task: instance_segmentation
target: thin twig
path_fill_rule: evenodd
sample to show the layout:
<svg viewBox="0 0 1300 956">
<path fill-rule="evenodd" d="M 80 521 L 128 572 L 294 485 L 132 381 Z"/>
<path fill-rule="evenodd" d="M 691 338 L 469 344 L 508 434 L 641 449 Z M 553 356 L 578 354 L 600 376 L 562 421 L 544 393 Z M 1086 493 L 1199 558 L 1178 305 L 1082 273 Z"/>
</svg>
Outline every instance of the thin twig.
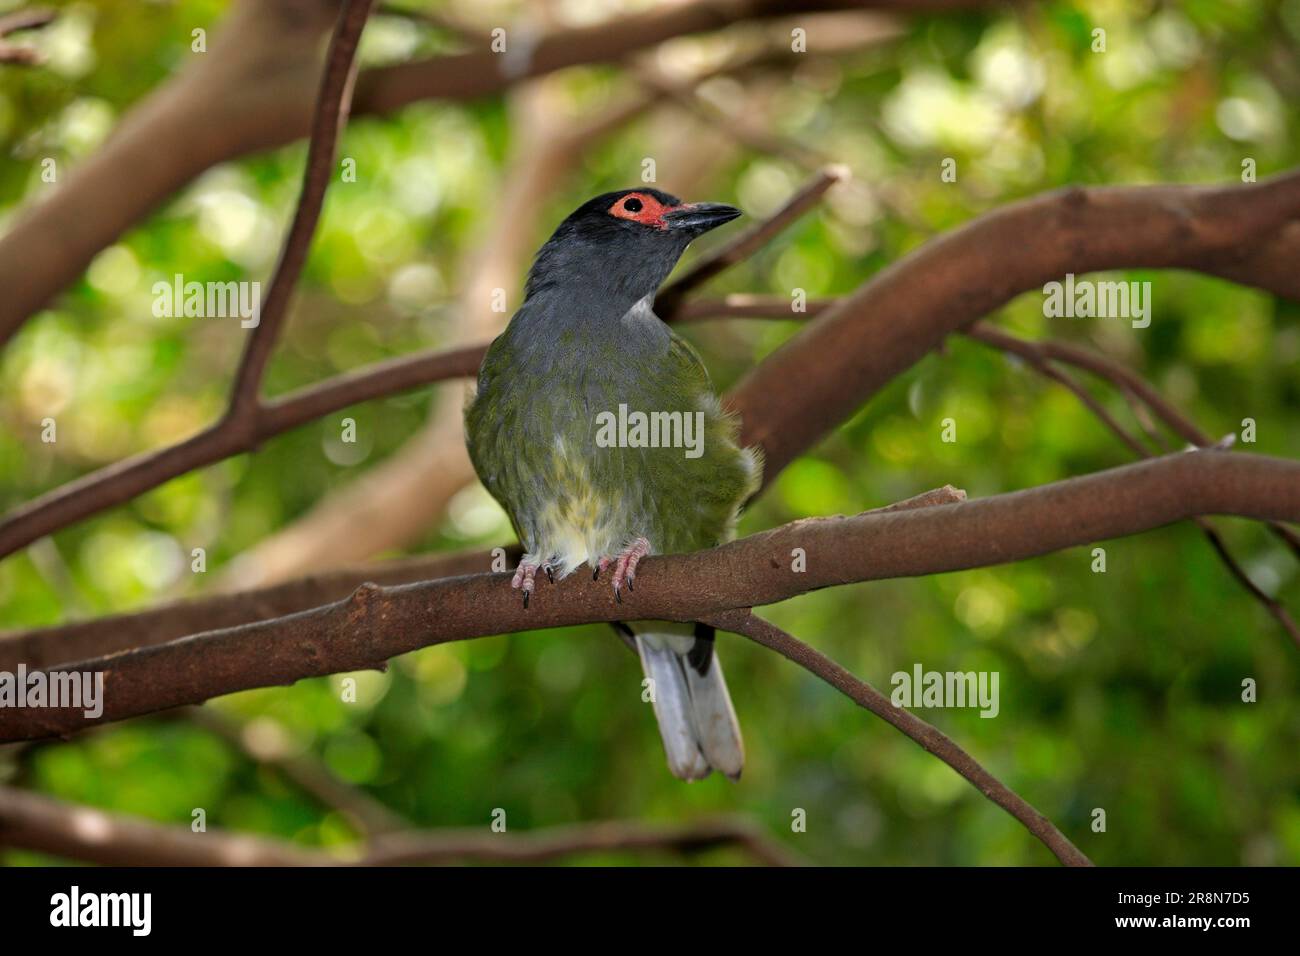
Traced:
<svg viewBox="0 0 1300 956">
<path fill-rule="evenodd" d="M 1056 342 L 1029 342 L 982 323 L 976 323 L 964 332 L 970 338 L 1021 358 L 1039 373 L 1066 387 L 1112 432 L 1140 458 L 1150 458 L 1154 455 L 1137 437 L 1119 423 L 1099 401 L 1072 376 L 1060 369 L 1051 361 L 1052 357 L 1069 356 L 1072 363 L 1095 372 L 1112 382 L 1119 390 L 1137 396 L 1168 422 L 1162 410 L 1166 408 L 1189 434 L 1200 435 L 1197 427 L 1170 406 L 1139 377 L 1108 360 L 1082 349 Z M 1231 553 L 1218 530 L 1205 517 L 1194 517 L 1193 522 L 1204 534 L 1233 577 L 1276 619 L 1296 645 L 1300 648 L 1300 628 L 1284 606 L 1254 583 L 1241 565 Z M 1268 527 L 1285 540 L 1291 532 L 1278 522 L 1268 522 Z M 1210 445 L 1207 440 L 1196 444 L 1202 447 Z"/>
<path fill-rule="evenodd" d="M 686 855 L 721 846 L 734 845 L 747 851 L 761 865 L 775 867 L 809 866 L 808 860 L 773 839 L 748 819 L 722 819 L 675 825 L 659 825 L 613 821 L 552 828 L 514 835 L 512 840 L 500 840 L 501 835 L 482 830 L 432 831 L 426 834 L 396 835 L 375 840 L 363 859 L 365 865 L 399 865 L 417 863 L 448 863 L 466 860 L 509 863 L 537 863 L 585 853 L 643 850 L 667 850 Z"/>
<path fill-rule="evenodd" d="M 668 97 L 683 109 L 693 114 L 708 127 L 719 129 L 736 142 L 757 152 L 783 159 L 806 171 L 842 169 L 847 179 L 848 165 L 813 145 L 773 131 L 755 122 L 747 115 L 736 115 L 716 105 L 700 95 L 698 79 L 685 83 L 668 77 L 656 70 L 642 67 L 633 71 L 641 85 Z M 923 235 L 934 231 L 898 198 L 888 184 L 870 183 L 858 180 L 857 186 L 867 192 L 874 202 L 887 209 L 899 219 Z"/>
<path fill-rule="evenodd" d="M 480 45 L 486 48 L 491 38 L 489 33 L 461 19 L 444 9 L 440 10 L 418 9 L 399 6 L 389 3 L 382 3 L 375 9 L 375 15 L 400 19 L 419 26 L 428 27 L 474 45 Z"/>
<path fill-rule="evenodd" d="M 0 17 L 0 37 L 6 37 L 16 32 L 44 27 L 53 21 L 57 16 L 57 11 L 43 8 L 31 8 L 10 13 Z"/>
<path fill-rule="evenodd" d="M 834 305 L 837 299 L 808 300 L 799 311 L 795 311 L 792 299 L 765 294 L 733 293 L 720 298 L 697 298 L 684 303 L 674 312 L 674 318 L 677 322 L 690 323 L 732 318 L 802 321 L 812 318 Z"/>
<path fill-rule="evenodd" d="M 966 332 L 969 337 L 1022 359 L 1040 374 L 1066 387 L 1110 430 L 1116 435 L 1137 455 L 1142 458 L 1151 457 L 1151 453 L 1141 441 L 1121 425 L 1097 399 L 1072 376 L 1053 365 L 1036 343 L 1021 339 L 982 323 L 978 323 Z"/>
<path fill-rule="evenodd" d="M 720 128 L 732 139 L 758 152 L 782 158 L 807 171 L 816 172 L 835 163 L 834 157 L 813 146 L 772 132 L 743 117 L 733 115 L 700 96 L 695 82 L 683 83 L 647 68 L 635 70 L 636 79 L 646 87 L 668 98 L 704 122 L 707 126 Z"/>
<path fill-rule="evenodd" d="M 356 52 L 373 0 L 345 0 L 331 41 L 312 125 L 301 190 L 291 225 L 287 234 L 260 315 L 260 320 L 246 347 L 232 387 L 228 419 L 253 423 L 260 400 L 260 384 L 313 239 L 327 188 L 333 176 L 337 140 L 349 114 L 356 71 Z"/>
<path fill-rule="evenodd" d="M 171 712 L 175 717 L 191 722 L 236 748 L 255 762 L 273 769 L 325 806 L 342 814 L 359 834 L 367 838 L 408 829 L 410 824 L 398 814 L 362 790 L 342 780 L 320 761 L 308 753 L 296 751 L 278 740 L 256 733 L 253 728 L 227 716 L 211 706 L 197 706 Z"/>
<path fill-rule="evenodd" d="M 818 203 L 825 192 L 849 175 L 843 166 L 827 166 L 792 195 L 783 206 L 765 220 L 753 226 L 697 262 L 679 278 L 664 288 L 656 297 L 656 311 L 666 318 L 674 313 L 686 294 L 731 266 L 745 259 Z"/>
<path fill-rule="evenodd" d="M 887 697 L 828 657 L 746 610 L 741 609 L 709 618 L 706 623 L 747 637 L 773 650 L 817 676 L 861 706 L 890 724 L 951 767 L 987 797 L 1019 821 L 1056 856 L 1066 866 L 1092 866 L 1091 862 L 1049 819 L 991 774 L 962 748 L 939 730 L 903 708 L 895 707 Z"/>
<path fill-rule="evenodd" d="M 1048 340 L 1038 343 L 1044 357 L 1083 369 L 1112 384 L 1128 398 L 1135 399 L 1153 413 L 1172 430 L 1194 447 L 1205 448 L 1213 446 L 1218 442 L 1206 433 L 1164 397 L 1142 377 L 1104 355 L 1072 344 L 1055 340 Z M 1284 525 L 1270 521 L 1269 526 L 1272 533 L 1287 545 L 1296 557 L 1300 559 L 1300 535 Z M 981 322 L 970 327 L 965 334 L 976 338 L 987 325 Z"/>
</svg>

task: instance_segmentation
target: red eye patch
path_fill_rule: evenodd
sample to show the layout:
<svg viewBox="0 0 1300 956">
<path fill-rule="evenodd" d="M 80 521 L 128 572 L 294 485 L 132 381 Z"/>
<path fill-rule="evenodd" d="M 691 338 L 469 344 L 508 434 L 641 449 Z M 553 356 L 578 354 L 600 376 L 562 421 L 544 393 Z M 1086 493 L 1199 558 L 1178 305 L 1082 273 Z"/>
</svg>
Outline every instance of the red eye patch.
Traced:
<svg viewBox="0 0 1300 956">
<path fill-rule="evenodd" d="M 667 223 L 662 219 L 663 214 L 677 207 L 667 206 L 661 203 L 649 194 L 636 192 L 623 195 L 608 209 L 608 213 L 615 217 L 640 223 L 658 229 L 667 229 Z"/>
</svg>

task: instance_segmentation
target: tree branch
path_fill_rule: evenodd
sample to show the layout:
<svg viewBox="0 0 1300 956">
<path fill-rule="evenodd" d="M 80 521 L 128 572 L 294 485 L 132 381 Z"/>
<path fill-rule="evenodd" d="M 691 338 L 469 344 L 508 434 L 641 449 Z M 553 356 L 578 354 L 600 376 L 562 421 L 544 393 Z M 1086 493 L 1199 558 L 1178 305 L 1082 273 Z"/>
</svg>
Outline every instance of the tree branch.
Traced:
<svg viewBox="0 0 1300 956">
<path fill-rule="evenodd" d="M 764 483 L 886 383 L 943 341 L 944 337 L 1016 296 L 1070 270 L 1087 271 L 1124 266 L 1160 266 L 1234 271 L 1242 280 L 1249 276 L 1241 248 L 1270 249 L 1269 241 L 1255 238 L 1300 211 L 1300 170 L 1258 184 L 1220 187 L 1167 186 L 1061 190 L 997 210 L 930 242 L 882 271 L 851 295 L 827 304 L 817 320 L 754 369 L 726 399 L 742 415 L 743 441 L 765 447 Z M 41 536 L 130 499 L 178 475 L 255 447 L 259 441 L 346 405 L 450 377 L 474 375 L 485 345 L 421 353 L 351 372 L 273 402 L 241 434 L 221 423 L 178 445 L 112 465 L 53 490 L 13 510 L 0 524 L 0 559 Z M 1273 291 L 1300 300 L 1300 271 L 1277 275 L 1269 267 L 1259 279 L 1279 284 Z M 1050 236 L 1030 250 L 1023 249 L 1024 234 Z M 670 285 L 665 318 L 677 316 Z"/>
<path fill-rule="evenodd" d="M 1084 369 L 1111 383 L 1120 391 L 1140 421 L 1149 422 L 1148 410 L 1195 447 L 1208 448 L 1216 443 L 1139 376 L 1105 356 L 1071 344 L 1050 340 L 1032 342 L 1015 337 L 981 321 L 961 330 L 965 336 L 1021 358 L 1040 374 L 1066 387 L 1112 432 L 1140 458 L 1152 457 L 1152 452 L 1102 405 L 1076 379 L 1057 367 L 1056 362 Z M 732 295 L 720 300 L 696 300 L 682 309 L 684 321 L 700 321 L 718 317 L 783 318 L 804 319 L 823 312 L 834 304 L 834 300 L 808 301 L 805 313 L 792 313 L 786 300 L 771 296 Z M 1251 578 L 1231 552 L 1219 531 L 1206 518 L 1193 518 L 1232 576 L 1277 620 L 1293 641 L 1300 647 L 1300 628 L 1282 603 L 1264 591 Z M 1279 522 L 1266 522 L 1271 532 L 1300 557 L 1300 535 Z M 1151 439 L 1165 451 L 1169 444 L 1148 426 Z"/>
<path fill-rule="evenodd" d="M 20 212 L 0 245 L 0 345 L 87 267 L 93 256 L 189 181 L 219 163 L 290 143 L 309 133 L 312 97 L 320 70 L 319 40 L 324 30 L 324 4 L 246 0 L 236 4 L 207 53 L 135 107 L 118 126 L 110 140 L 51 194 Z M 483 49 L 364 71 L 357 80 L 354 115 L 387 114 L 426 98 L 462 100 L 497 93 L 527 78 L 571 66 L 611 62 L 679 36 L 716 30 L 746 21 L 827 11 L 870 8 L 918 13 L 996 5 L 988 0 L 696 0 L 531 39 L 523 29 L 510 31 L 507 42 L 517 50 L 532 49 L 521 59 Z M 159 151 L 159 142 L 175 145 Z"/>
<path fill-rule="evenodd" d="M 215 425 L 179 444 L 114 463 L 50 491 L 13 510 L 0 523 L 0 559 L 44 535 L 129 500 L 180 475 L 252 449 L 269 438 L 352 404 L 451 378 L 476 376 L 488 343 L 484 343 L 445 350 L 432 350 L 376 363 L 337 376 L 270 401 L 257 402 L 255 392 L 249 393 L 246 374 L 234 388 L 231 411 Z M 798 217 L 837 180 L 838 170 L 829 170 L 816 176 L 770 217 L 703 259 L 697 267 L 665 290 L 671 302 L 659 313 L 671 322 L 677 309 L 671 301 L 679 294 L 739 261 Z M 246 396 L 236 410 L 234 398 Z M 621 108 L 614 113 L 621 118 L 627 111 Z"/>
<path fill-rule="evenodd" d="M 1171 455 L 1035 488 L 973 501 L 894 512 L 802 520 L 707 551 L 646 559 L 638 591 L 616 604 L 608 585 L 579 574 L 540 591 L 526 610 L 500 574 L 483 574 L 389 587 L 363 584 L 348 599 L 290 616 L 200 634 L 157 646 L 67 665 L 59 670 L 104 674 L 103 722 L 194 703 L 239 690 L 292 683 L 304 678 L 377 666 L 391 657 L 433 644 L 524 630 L 631 619 L 693 621 L 722 612 L 776 602 L 823 587 L 868 580 L 945 572 L 1009 562 L 1154 528 L 1199 515 L 1228 514 L 1260 519 L 1300 521 L 1300 463 L 1262 456 L 1200 451 Z M 0 742 L 67 734 L 94 722 L 73 708 L 0 708 Z M 799 547 L 808 557 L 806 571 L 793 573 L 789 557 Z"/>
<path fill-rule="evenodd" d="M 945 337 L 1017 296 L 1065 274 L 1125 267 L 1185 268 L 1234 275 L 1275 293 L 1300 300 L 1300 269 L 1283 276 L 1267 271 L 1252 277 L 1243 264 L 1253 251 L 1268 247 L 1276 233 L 1300 214 L 1300 170 L 1258 183 L 1217 187 L 1180 186 L 1076 188 L 1060 190 L 1006 206 L 936 238 L 877 274 L 856 292 L 840 300 L 753 370 L 733 391 L 729 403 L 741 415 L 744 443 L 761 445 L 765 453 L 765 483 L 889 381 L 939 345 Z M 1023 241 L 1028 234 L 1038 238 L 1031 246 Z"/>
<path fill-rule="evenodd" d="M 1135 435 L 1121 425 L 1098 400 L 1072 376 L 1057 367 L 1050 359 L 1054 356 L 1068 355 L 1078 364 L 1084 364 L 1123 388 L 1128 386 L 1141 392 L 1166 421 L 1175 421 L 1195 437 L 1195 447 L 1206 447 L 1211 444 L 1199 429 L 1164 400 L 1140 378 L 1105 358 L 1075 347 L 1053 342 L 1029 342 L 980 323 L 976 323 L 964 332 L 967 336 L 1022 359 L 1042 375 L 1066 387 L 1111 431 L 1140 458 L 1151 458 L 1152 454 Z M 1210 521 L 1202 517 L 1191 519 L 1201 530 L 1232 576 L 1277 620 L 1296 645 L 1300 648 L 1300 628 L 1283 605 L 1256 585 L 1228 548 L 1221 535 Z M 1277 522 L 1267 522 L 1269 529 L 1285 543 L 1292 544 L 1297 540 L 1294 532 Z"/>
<path fill-rule="evenodd" d="M 354 75 L 356 48 L 373 0 L 348 0 L 340 10 L 319 90 L 300 195 L 260 316 L 239 365 L 226 414 L 216 425 L 178 445 L 112 465 L 34 500 L 0 525 L 0 558 L 55 528 L 137 495 L 171 478 L 254 446 L 265 427 L 259 393 L 262 376 L 307 255 L 333 169 L 336 141 L 348 114 Z M 296 414 L 318 407 L 319 396 L 299 395 L 277 403 L 269 417 L 290 428 Z M 351 376 L 338 381 L 337 399 L 364 391 L 364 385 Z M 9 548 L 5 541 L 18 541 Z"/>
<path fill-rule="evenodd" d="M 0 17 L 0 64 L 13 64 L 29 66 L 38 65 L 42 62 L 41 54 L 33 49 L 8 43 L 6 38 L 16 32 L 42 28 L 52 22 L 57 16 L 56 11 L 46 9 L 35 8 L 26 10 L 19 10 Z"/>
<path fill-rule="evenodd" d="M 251 424 L 257 413 L 262 378 L 308 253 L 318 223 L 325 193 L 333 175 L 337 140 L 349 114 L 356 67 L 355 55 L 373 0 L 344 0 L 329 48 L 311 128 L 301 190 L 289 228 L 260 313 L 260 321 L 250 337 L 235 376 L 226 421 Z"/>
<path fill-rule="evenodd" d="M 479 573 L 492 566 L 493 552 L 475 550 L 462 552 L 421 555 L 311 575 L 277 585 L 174 601 L 136 612 L 106 616 L 20 632 L 0 633 L 0 671 L 15 671 L 20 662 L 31 668 L 50 668 L 60 664 L 161 644 L 190 634 L 279 617 L 306 610 L 344 598 L 365 582 L 394 585 Z M 875 511 L 881 512 L 964 500 L 964 493 L 947 486 Z M 502 549 L 508 564 L 517 560 L 521 549 L 515 544 Z"/>
<path fill-rule="evenodd" d="M 708 618 L 706 623 L 747 637 L 773 650 L 817 676 L 864 708 L 890 724 L 951 767 L 993 802 L 1005 810 L 1021 823 L 1054 854 L 1066 866 L 1092 866 L 1091 861 L 1040 812 L 991 774 L 960 746 L 936 728 L 903 708 L 895 707 L 888 698 L 829 658 L 747 610 L 740 609 Z"/>
<path fill-rule="evenodd" d="M 689 854 L 720 846 L 736 845 L 767 866 L 803 865 L 801 859 L 766 836 L 756 825 L 745 819 L 727 818 L 670 826 L 613 821 L 543 829 L 524 833 L 492 833 L 486 827 L 403 832 L 384 835 L 336 854 L 261 837 L 240 835 L 217 829 L 195 834 L 188 827 L 163 825 L 74 804 L 30 792 L 0 787 L 0 844 L 85 862 L 111 866 L 389 866 L 464 862 L 541 863 L 585 853 L 655 850 Z"/>
<path fill-rule="evenodd" d="M 20 662 L 43 668 L 73 660 L 89 658 L 160 643 L 205 630 L 224 628 L 302 611 L 344 598 L 364 582 L 390 585 L 478 573 L 492 566 L 492 553 L 476 550 L 453 553 L 437 553 L 393 560 L 307 576 L 276 585 L 233 593 L 220 593 L 169 602 L 142 611 L 106 616 L 27 631 L 0 633 L 0 671 L 13 671 Z M 516 544 L 504 549 L 509 560 L 517 559 L 520 551 Z"/>
<path fill-rule="evenodd" d="M 368 838 L 405 829 L 409 825 L 402 817 L 358 787 L 353 786 L 335 775 L 323 762 L 307 752 L 300 752 L 289 746 L 284 732 L 268 734 L 230 717 L 212 706 L 197 706 L 170 712 L 176 719 L 188 721 L 212 734 L 260 765 L 271 768 L 326 807 L 339 812 L 358 833 Z"/>
<path fill-rule="evenodd" d="M 846 167 L 831 165 L 820 170 L 796 192 L 770 217 L 746 230 L 707 256 L 703 257 L 677 279 L 663 288 L 654 298 L 657 313 L 670 320 L 681 306 L 684 296 L 731 266 L 749 257 L 789 225 L 818 203 L 826 191 L 849 175 Z"/>
</svg>

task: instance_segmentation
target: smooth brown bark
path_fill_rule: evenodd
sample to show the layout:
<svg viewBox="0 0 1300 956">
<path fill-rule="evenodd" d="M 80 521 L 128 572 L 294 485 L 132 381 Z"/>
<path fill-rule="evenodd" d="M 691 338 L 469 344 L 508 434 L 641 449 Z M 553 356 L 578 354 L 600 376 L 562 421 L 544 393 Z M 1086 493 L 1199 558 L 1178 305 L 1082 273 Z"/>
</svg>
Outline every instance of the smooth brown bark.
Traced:
<svg viewBox="0 0 1300 956">
<path fill-rule="evenodd" d="M 165 644 L 63 666 L 60 670 L 104 674 L 104 713 L 100 720 L 88 720 L 80 709 L 0 708 L 0 742 L 67 734 L 82 727 L 199 702 L 238 690 L 294 683 L 298 679 L 380 666 L 389 658 L 428 645 L 488 635 L 593 622 L 638 619 L 692 621 L 732 610 L 776 602 L 820 588 L 859 581 L 936 573 L 1004 563 L 1150 529 L 1200 515 L 1217 514 L 1300 522 L 1300 462 L 1208 450 L 1170 455 L 1022 491 L 936 507 L 802 520 L 707 551 L 646 559 L 636 592 L 617 604 L 607 583 L 579 574 L 540 589 L 526 610 L 504 574 L 482 574 L 392 587 L 364 584 L 345 600 L 289 616 L 196 635 Z M 807 557 L 806 571 L 793 573 L 791 555 L 799 547 Z"/>
<path fill-rule="evenodd" d="M 1072 188 L 1051 192 L 997 210 L 933 240 L 876 275 L 859 290 L 830 307 L 751 372 L 730 395 L 730 403 L 742 415 L 744 441 L 764 447 L 766 483 L 895 377 L 941 344 L 944 338 L 1014 298 L 1071 272 L 1082 273 L 1115 268 L 1184 268 L 1224 275 L 1300 301 L 1300 269 L 1278 270 L 1271 254 L 1276 235 L 1300 214 L 1300 170 L 1255 184 L 1214 187 L 1181 186 Z M 1268 267 L 1252 272 L 1248 264 L 1259 250 L 1267 251 Z"/>
<path fill-rule="evenodd" d="M 232 593 L 220 593 L 166 603 L 140 611 L 101 617 L 22 632 L 0 633 L 0 671 L 14 671 L 19 663 L 41 668 L 166 642 L 187 635 L 282 616 L 340 600 L 366 582 L 391 585 L 485 572 L 492 567 L 492 553 L 485 550 L 454 553 L 438 553 L 394 560 L 307 576 L 277 585 Z M 520 554 L 517 544 L 504 549 L 511 566 Z"/>
</svg>

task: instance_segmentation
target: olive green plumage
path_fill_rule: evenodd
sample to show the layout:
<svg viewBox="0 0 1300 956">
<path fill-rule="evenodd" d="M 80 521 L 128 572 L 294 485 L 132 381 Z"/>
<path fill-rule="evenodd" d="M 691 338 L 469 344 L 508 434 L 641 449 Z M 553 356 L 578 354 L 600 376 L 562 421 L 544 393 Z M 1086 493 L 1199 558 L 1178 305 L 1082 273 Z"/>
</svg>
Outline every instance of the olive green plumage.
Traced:
<svg viewBox="0 0 1300 956">
<path fill-rule="evenodd" d="M 465 412 L 469 452 L 484 485 L 506 510 L 525 549 L 542 563 L 554 561 L 556 574 L 564 576 L 581 564 L 615 556 L 637 537 L 646 537 L 655 553 L 674 553 L 711 547 L 729 536 L 739 508 L 756 487 L 760 471 L 753 453 L 738 448 L 736 422 L 722 412 L 703 363 L 689 345 L 647 310 L 629 320 L 635 332 L 584 345 L 573 331 L 566 331 L 552 349 L 537 349 L 520 340 L 522 326 L 513 325 L 492 344 L 483 362 L 477 396 Z M 599 415 L 616 416 L 621 405 L 631 412 L 678 412 L 703 422 L 702 455 L 688 459 L 685 448 L 599 447 Z"/>
</svg>

